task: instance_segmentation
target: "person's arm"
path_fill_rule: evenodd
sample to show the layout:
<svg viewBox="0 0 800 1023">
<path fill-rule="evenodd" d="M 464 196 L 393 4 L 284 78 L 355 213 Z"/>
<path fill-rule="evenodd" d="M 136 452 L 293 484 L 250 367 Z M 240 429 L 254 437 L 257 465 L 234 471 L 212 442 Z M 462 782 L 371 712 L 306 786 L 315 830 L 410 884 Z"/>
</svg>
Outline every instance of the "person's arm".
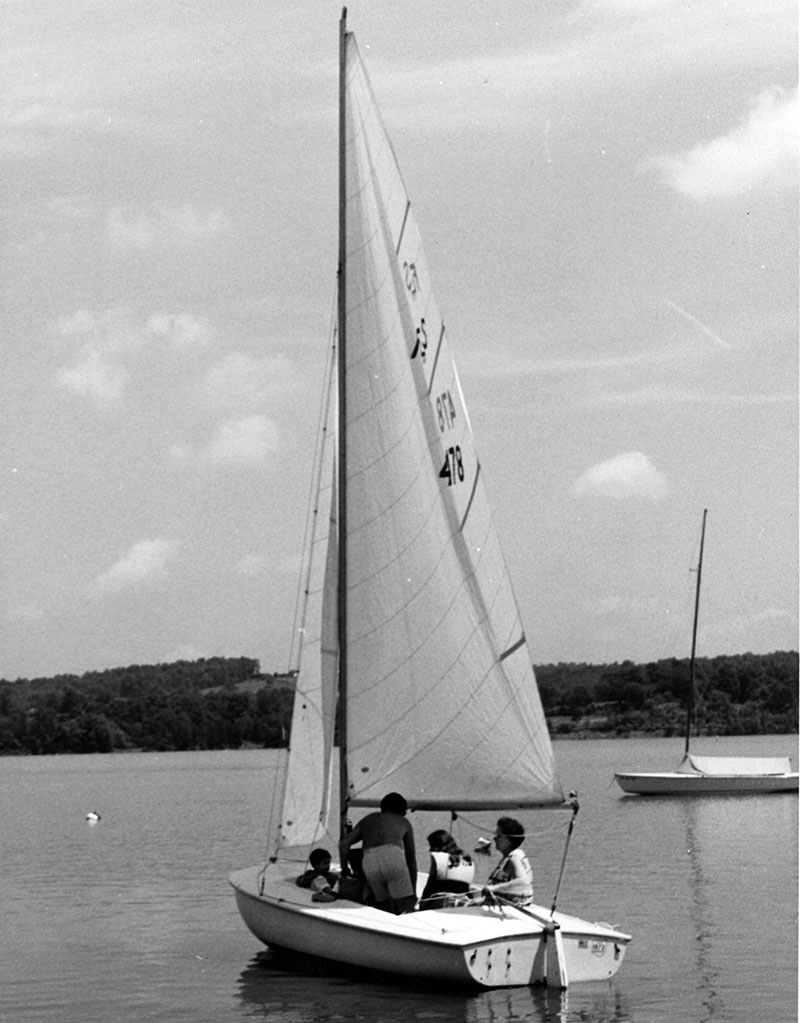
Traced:
<svg viewBox="0 0 800 1023">
<path fill-rule="evenodd" d="M 431 856 L 430 858 L 428 878 L 424 889 L 420 897 L 421 902 L 425 900 L 435 893 L 437 889 L 437 870 L 434 858 Z"/>
<path fill-rule="evenodd" d="M 360 822 L 339 842 L 339 854 L 341 867 L 343 873 L 347 873 L 347 858 L 350 847 L 355 844 L 363 840 Z"/>
<path fill-rule="evenodd" d="M 415 848 L 413 829 L 407 821 L 407 827 L 403 837 L 405 856 L 409 871 L 413 888 L 416 892 L 417 868 Z"/>
</svg>

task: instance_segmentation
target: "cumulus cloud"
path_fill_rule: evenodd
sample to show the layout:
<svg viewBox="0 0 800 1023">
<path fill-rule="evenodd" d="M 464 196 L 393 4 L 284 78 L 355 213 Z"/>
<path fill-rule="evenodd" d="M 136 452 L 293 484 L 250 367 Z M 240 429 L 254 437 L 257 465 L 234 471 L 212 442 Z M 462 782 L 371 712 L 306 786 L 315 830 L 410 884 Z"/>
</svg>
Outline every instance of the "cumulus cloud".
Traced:
<svg viewBox="0 0 800 1023">
<path fill-rule="evenodd" d="M 686 152 L 675 156 L 661 156 L 652 161 L 662 172 L 667 183 L 678 192 L 698 201 L 740 194 L 760 184 L 794 188 L 796 182 L 798 153 L 798 91 L 791 94 L 779 89 L 764 91 L 755 101 L 746 119 L 728 134 L 698 145 Z"/>
<path fill-rule="evenodd" d="M 140 347 L 142 343 L 141 331 L 136 329 L 130 309 L 125 306 L 117 306 L 104 311 L 97 312 L 87 309 L 80 309 L 71 314 L 59 318 L 51 325 L 50 334 L 56 340 L 72 344 L 79 343 L 99 351 L 108 352 L 117 352 Z"/>
<path fill-rule="evenodd" d="M 96 577 L 90 587 L 90 594 L 95 597 L 118 592 L 129 588 L 160 581 L 165 578 L 167 562 L 174 552 L 174 544 L 167 539 L 141 540 L 107 570 Z"/>
<path fill-rule="evenodd" d="M 658 500 L 665 496 L 667 489 L 666 478 L 657 470 L 643 453 L 634 451 L 618 455 L 595 465 L 582 474 L 573 484 L 572 493 L 579 497 L 598 497 L 619 501 L 631 499 Z"/>
<path fill-rule="evenodd" d="M 122 394 L 128 375 L 124 369 L 109 362 L 105 356 L 91 346 L 84 349 L 74 363 L 57 370 L 56 379 L 60 384 L 80 395 L 93 399 L 99 404 L 106 404 L 117 400 Z"/>
<path fill-rule="evenodd" d="M 103 312 L 81 309 L 56 320 L 50 327 L 50 336 L 61 344 L 77 348 L 72 361 L 57 371 L 56 380 L 59 385 L 103 407 L 120 400 L 130 376 L 123 363 L 122 355 L 141 346 L 141 336 L 132 325 L 130 311 L 125 307 L 115 307 Z"/>
<path fill-rule="evenodd" d="M 53 322 L 50 327 L 50 337 L 61 345 L 76 349 L 73 361 L 57 371 L 56 378 L 59 384 L 100 404 L 107 404 L 120 399 L 131 374 L 127 367 L 142 350 L 159 342 L 179 351 L 192 349 L 206 344 L 212 333 L 206 320 L 187 313 L 161 313 L 153 315 L 145 322 L 139 321 L 127 306 L 119 306 L 103 311 L 80 309 Z"/>
<path fill-rule="evenodd" d="M 124 206 L 113 207 L 109 212 L 106 225 L 107 235 L 111 242 L 120 247 L 145 248 L 189 243 L 214 237 L 229 230 L 231 225 L 229 218 L 220 210 L 200 210 L 188 203 L 178 207 L 161 207 L 146 211 L 132 209 Z"/>
<path fill-rule="evenodd" d="M 207 321 L 203 318 L 199 318 L 187 313 L 178 314 L 160 313 L 150 317 L 147 323 L 147 328 L 156 338 L 164 340 L 176 348 L 191 348 L 204 345 L 209 341 L 210 331 Z"/>
<path fill-rule="evenodd" d="M 297 384 L 297 374 L 291 361 L 284 356 L 256 358 L 247 354 L 232 352 L 216 362 L 209 369 L 201 385 L 203 402 L 221 409 L 258 407 L 275 394 L 293 390 Z"/>
<path fill-rule="evenodd" d="M 274 422 L 264 415 L 258 414 L 239 418 L 226 420 L 219 425 L 216 432 L 207 445 L 196 450 L 186 445 L 176 445 L 171 448 L 171 456 L 177 460 L 219 464 L 246 465 L 262 463 L 271 452 L 278 449 L 278 432 Z"/>
</svg>

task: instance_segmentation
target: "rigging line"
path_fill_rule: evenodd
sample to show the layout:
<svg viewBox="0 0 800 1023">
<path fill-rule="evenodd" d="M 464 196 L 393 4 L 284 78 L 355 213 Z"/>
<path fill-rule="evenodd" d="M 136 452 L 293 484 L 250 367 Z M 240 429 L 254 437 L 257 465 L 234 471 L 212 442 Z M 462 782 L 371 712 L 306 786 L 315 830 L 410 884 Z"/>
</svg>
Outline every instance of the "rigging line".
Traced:
<svg viewBox="0 0 800 1023">
<path fill-rule="evenodd" d="M 526 841 L 530 840 L 535 843 L 541 835 L 564 830 L 569 824 L 566 820 L 557 820 L 549 825 L 542 827 L 537 826 L 535 837 L 531 834 L 527 834 Z M 466 816 L 460 811 L 458 811 L 458 821 L 469 827 L 476 832 L 490 830 L 490 826 L 485 821 L 481 822 L 476 819 Z M 522 808 L 524 812 L 536 812 L 536 807 Z"/>
<path fill-rule="evenodd" d="M 550 911 L 552 917 L 555 912 L 556 904 L 565 868 L 570 841 L 574 828 L 575 821 L 579 810 L 579 805 L 576 792 L 570 792 L 573 813 L 569 823 L 562 861 L 558 879 Z"/>
<path fill-rule="evenodd" d="M 316 531 L 320 513 L 319 498 L 325 461 L 324 454 L 326 444 L 330 442 L 327 433 L 330 416 L 331 383 L 334 369 L 337 343 L 336 316 L 336 297 L 334 293 L 329 332 L 330 344 L 321 393 L 316 432 L 316 445 L 313 460 L 314 469 L 311 473 L 306 508 L 306 516 L 302 546 L 303 560 L 298 584 L 290 642 L 289 671 L 294 668 L 299 670 L 302 646 L 300 638 L 300 628 L 305 621 L 309 594 L 309 587 L 313 563 L 313 537 Z"/>
</svg>

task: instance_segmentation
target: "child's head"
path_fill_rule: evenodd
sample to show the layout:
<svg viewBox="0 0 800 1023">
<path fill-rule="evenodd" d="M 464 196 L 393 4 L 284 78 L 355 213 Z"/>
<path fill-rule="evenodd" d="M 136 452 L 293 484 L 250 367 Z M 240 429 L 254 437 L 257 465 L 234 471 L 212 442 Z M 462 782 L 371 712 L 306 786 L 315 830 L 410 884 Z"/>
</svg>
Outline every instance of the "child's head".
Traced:
<svg viewBox="0 0 800 1023">
<path fill-rule="evenodd" d="M 331 855 L 326 849 L 318 848 L 312 851 L 309 856 L 309 862 L 312 868 L 318 871 L 326 872 L 330 869 L 331 863 Z"/>
</svg>

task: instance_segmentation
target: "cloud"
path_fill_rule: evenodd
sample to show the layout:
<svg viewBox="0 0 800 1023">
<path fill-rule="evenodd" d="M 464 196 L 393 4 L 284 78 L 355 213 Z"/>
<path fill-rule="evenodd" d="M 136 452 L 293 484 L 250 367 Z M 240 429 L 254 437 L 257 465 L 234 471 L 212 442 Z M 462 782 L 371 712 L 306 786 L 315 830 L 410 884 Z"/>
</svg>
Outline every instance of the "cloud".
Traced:
<svg viewBox="0 0 800 1023">
<path fill-rule="evenodd" d="M 166 340 L 173 348 L 192 348 L 206 344 L 210 337 L 210 330 L 207 321 L 187 313 L 178 314 L 162 313 L 151 316 L 147 323 L 147 329 L 157 338 Z"/>
<path fill-rule="evenodd" d="M 158 342 L 165 342 L 176 351 L 194 349 L 207 343 L 212 333 L 206 320 L 187 313 L 156 313 L 145 322 L 137 322 L 131 310 L 124 305 L 99 312 L 82 309 L 56 320 L 50 327 L 50 336 L 60 344 L 78 346 L 73 362 L 57 371 L 56 378 L 59 384 L 104 406 L 120 399 L 131 374 L 126 366 L 145 348 Z"/>
<path fill-rule="evenodd" d="M 57 370 L 56 379 L 61 385 L 79 394 L 90 398 L 101 404 L 108 404 L 118 399 L 121 395 L 128 377 L 127 372 L 122 368 L 111 363 L 98 351 L 90 346 L 85 348 L 74 364 Z"/>
<path fill-rule="evenodd" d="M 741 194 L 759 185 L 771 185 L 775 187 L 794 187 L 796 182 L 798 153 L 798 135 L 797 131 L 798 103 L 797 91 L 790 95 L 778 88 L 764 92 L 756 99 L 746 119 L 728 134 L 698 145 L 683 154 L 657 157 L 651 163 L 661 170 L 668 185 L 678 192 L 698 201 Z"/>
<path fill-rule="evenodd" d="M 220 210 L 201 211 L 188 203 L 178 207 L 159 207 L 150 211 L 137 211 L 124 206 L 113 207 L 109 212 L 106 228 L 110 241 L 120 247 L 143 248 L 170 246 L 189 243 L 217 236 L 229 230 L 231 226 L 230 219 Z"/>
<path fill-rule="evenodd" d="M 166 565 L 175 548 L 171 541 L 164 539 L 138 541 L 128 552 L 106 571 L 97 576 L 90 587 L 90 594 L 95 597 L 118 592 L 128 588 L 161 581 L 166 575 Z"/>
<path fill-rule="evenodd" d="M 103 111 L 97 108 L 81 108 L 61 103 L 48 101 L 16 105 L 10 104 L 0 112 L 0 125 L 3 129 L 0 135 L 0 157 L 33 157 L 45 154 L 66 136 L 73 136 L 77 131 L 85 129 L 101 130 L 106 121 Z"/>
<path fill-rule="evenodd" d="M 257 359 L 247 354 L 233 352 L 213 364 L 208 371 L 201 386 L 203 401 L 215 407 L 225 409 L 258 407 L 275 394 L 293 391 L 297 386 L 297 374 L 293 363 L 287 358 L 282 356 Z"/>
<path fill-rule="evenodd" d="M 413 60 L 407 53 L 393 63 L 385 55 L 370 62 L 371 75 L 386 121 L 407 130 L 439 133 L 479 128 L 529 127 L 554 96 L 562 102 L 580 103 L 582 98 L 616 94 L 670 80 L 693 81 L 701 94 L 710 75 L 717 82 L 729 77 L 738 81 L 752 68 L 793 66 L 796 61 L 795 15 L 786 0 L 763 0 L 759 6 L 703 0 L 687 5 L 684 0 L 581 0 L 563 7 L 556 32 L 521 36 L 511 52 L 489 46 L 479 54 L 473 48 L 454 58 L 441 53 L 433 63 L 424 55 Z M 503 35 L 502 21 L 495 23 Z"/>
<path fill-rule="evenodd" d="M 240 418 L 227 420 L 219 425 L 216 433 L 206 446 L 195 450 L 186 445 L 174 445 L 170 451 L 171 456 L 177 460 L 216 464 L 249 465 L 263 463 L 271 452 L 277 450 L 279 441 L 277 428 L 274 422 L 262 413 Z"/>
<path fill-rule="evenodd" d="M 80 342 L 89 348 L 104 352 L 128 351 L 142 346 L 144 339 L 141 331 L 133 324 L 131 310 L 126 306 L 116 306 L 102 312 L 96 312 L 86 309 L 80 309 L 69 315 L 61 317 L 52 324 L 50 330 L 51 336 L 58 341 L 73 343 Z"/>
<path fill-rule="evenodd" d="M 631 499 L 658 500 L 665 496 L 667 489 L 666 479 L 652 464 L 644 454 L 635 451 L 618 455 L 595 465 L 582 474 L 573 484 L 572 493 L 578 497 L 599 497 L 619 501 Z"/>
</svg>

